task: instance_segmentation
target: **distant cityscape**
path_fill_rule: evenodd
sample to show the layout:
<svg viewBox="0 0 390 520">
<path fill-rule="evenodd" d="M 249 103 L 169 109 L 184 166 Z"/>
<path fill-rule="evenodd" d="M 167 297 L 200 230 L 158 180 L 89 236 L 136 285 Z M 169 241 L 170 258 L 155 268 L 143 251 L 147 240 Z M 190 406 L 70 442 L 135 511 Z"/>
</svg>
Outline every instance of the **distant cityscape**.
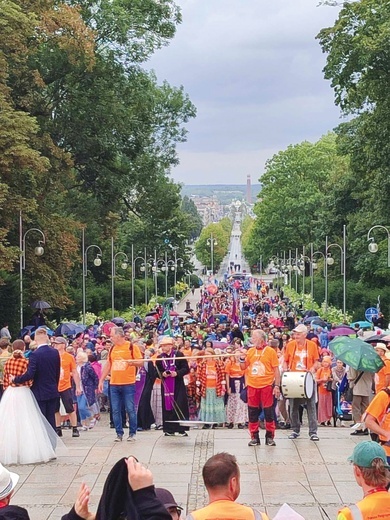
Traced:
<svg viewBox="0 0 390 520">
<path fill-rule="evenodd" d="M 187 196 L 193 201 L 198 211 L 202 218 L 204 225 L 221 220 L 225 216 L 230 214 L 232 209 L 242 205 L 245 209 L 244 213 L 252 214 L 254 205 L 261 190 L 261 184 L 252 185 L 250 175 L 247 175 L 247 185 L 182 185 L 182 196 Z"/>
</svg>

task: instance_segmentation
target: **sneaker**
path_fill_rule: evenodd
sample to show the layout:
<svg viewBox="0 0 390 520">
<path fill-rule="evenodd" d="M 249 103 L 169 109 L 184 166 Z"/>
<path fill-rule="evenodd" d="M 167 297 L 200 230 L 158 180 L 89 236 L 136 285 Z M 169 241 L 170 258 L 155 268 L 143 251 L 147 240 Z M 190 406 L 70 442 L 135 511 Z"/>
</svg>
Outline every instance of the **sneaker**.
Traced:
<svg viewBox="0 0 390 520">
<path fill-rule="evenodd" d="M 284 423 L 280 428 L 284 430 L 289 429 L 291 429 L 291 427 L 290 423 Z"/>
<path fill-rule="evenodd" d="M 61 427 L 57 427 L 56 430 L 57 435 L 58 437 L 62 437 L 63 436 Z"/>
<path fill-rule="evenodd" d="M 79 437 L 80 435 L 80 434 L 77 428 L 73 428 L 72 435 L 72 437 Z"/>
<path fill-rule="evenodd" d="M 119 433 L 114 440 L 114 442 L 122 442 L 123 438 L 123 435 L 119 435 Z"/>
<path fill-rule="evenodd" d="M 265 441 L 265 444 L 268 446 L 276 446 L 276 444 L 273 438 L 269 437 L 267 437 Z"/>
<path fill-rule="evenodd" d="M 249 441 L 248 446 L 256 446 L 261 444 L 259 438 L 253 438 Z"/>
<path fill-rule="evenodd" d="M 319 441 L 319 439 L 318 435 L 314 434 L 311 434 L 310 436 L 310 440 L 313 441 Z"/>
<path fill-rule="evenodd" d="M 362 429 L 358 429 L 354 431 L 349 435 L 354 436 L 358 436 L 365 435 L 364 431 Z"/>
<path fill-rule="evenodd" d="M 82 431 L 88 431 L 89 429 L 89 427 L 85 426 L 83 426 L 81 427 Z"/>
<path fill-rule="evenodd" d="M 293 431 L 288 437 L 288 439 L 293 439 L 291 440 L 297 439 L 300 435 L 300 433 Z"/>
<path fill-rule="evenodd" d="M 229 423 L 227 426 L 228 429 L 233 429 L 234 428 L 234 424 L 233 423 Z"/>
<path fill-rule="evenodd" d="M 134 435 L 130 435 L 127 437 L 127 441 L 130 442 L 135 442 L 136 440 L 136 436 Z"/>
<path fill-rule="evenodd" d="M 164 435 L 167 436 L 175 436 L 175 433 L 171 432 L 164 432 Z"/>
<path fill-rule="evenodd" d="M 243 424 L 238 424 L 238 429 L 244 429 L 245 427 L 245 425 Z"/>
<path fill-rule="evenodd" d="M 188 433 L 186 432 L 179 432 L 178 431 L 177 436 L 182 437 L 188 437 Z"/>
</svg>

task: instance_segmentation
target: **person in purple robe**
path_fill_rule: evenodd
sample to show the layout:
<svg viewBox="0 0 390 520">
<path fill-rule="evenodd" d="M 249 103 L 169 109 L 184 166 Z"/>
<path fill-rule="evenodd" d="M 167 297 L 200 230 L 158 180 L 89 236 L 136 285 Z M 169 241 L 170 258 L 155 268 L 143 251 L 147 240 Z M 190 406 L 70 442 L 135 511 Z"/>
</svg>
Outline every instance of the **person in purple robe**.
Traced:
<svg viewBox="0 0 390 520">
<path fill-rule="evenodd" d="M 157 375 L 161 380 L 162 405 L 163 419 L 163 429 L 165 436 L 175 436 L 175 434 L 183 437 L 188 435 L 186 432 L 189 428 L 178 423 L 169 421 L 189 421 L 188 401 L 184 381 L 184 376 L 189 373 L 189 368 L 187 360 L 181 352 L 176 352 L 174 348 L 174 340 L 172 337 L 164 336 L 161 341 L 159 346 L 162 353 L 157 357 L 156 364 Z"/>
</svg>

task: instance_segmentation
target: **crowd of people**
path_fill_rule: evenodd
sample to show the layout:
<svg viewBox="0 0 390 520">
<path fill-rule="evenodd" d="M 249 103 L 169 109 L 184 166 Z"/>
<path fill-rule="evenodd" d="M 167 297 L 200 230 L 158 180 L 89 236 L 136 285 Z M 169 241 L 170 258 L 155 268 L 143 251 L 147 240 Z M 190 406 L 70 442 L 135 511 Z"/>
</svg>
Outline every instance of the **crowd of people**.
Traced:
<svg viewBox="0 0 390 520">
<path fill-rule="evenodd" d="M 2 394 L 0 405 L 0 437 L 10 439 L 6 450 L 0 447 L 0 462 L 6 465 L 45 462 L 55 457 L 65 431 L 63 426 L 67 420 L 74 438 L 86 433 L 98 423 L 102 413 L 110 413 L 110 425 L 115 431 L 114 442 L 135 442 L 140 430 L 160 429 L 166 437 L 187 437 L 190 426 L 202 428 L 238 428 L 249 430 L 249 446 L 261 445 L 260 430 L 265 432 L 264 443 L 271 447 L 276 446 L 275 431 L 280 428 L 290 430 L 288 437 L 293 441 L 300 436 L 304 410 L 308 419 L 308 434 L 310 441 L 319 441 L 319 428 L 329 426 L 335 421 L 335 394 L 346 373 L 353 396 L 350 404 L 343 394 L 340 399 L 350 410 L 356 427 L 350 435 L 367 435 L 370 428 L 390 459 L 390 436 L 389 403 L 390 365 L 385 344 L 377 343 L 376 348 L 383 358 L 385 367 L 377 374 L 354 371 L 335 358 L 328 346 L 329 339 L 326 329 L 306 326 L 289 306 L 281 291 L 272 293 L 266 283 L 244 283 L 228 279 L 220 284 L 210 283 L 201 293 L 195 310 L 188 307 L 184 321 L 173 309 L 170 301 L 164 308 L 157 308 L 151 319 L 122 326 L 111 323 L 96 324 L 74 338 L 49 336 L 45 328 L 37 328 L 33 339 L 29 334 L 11 344 L 8 336 L 0 339 L 0 379 Z M 37 450 L 26 449 L 25 438 L 10 433 L 21 429 L 18 414 L 12 413 L 16 400 L 23 401 L 26 415 L 22 417 L 41 435 Z M 230 501 L 237 491 L 237 473 L 234 460 L 226 458 L 220 463 L 233 469 L 229 479 Z M 308 391 L 301 395 L 295 381 L 302 376 L 308 380 Z M 192 514 L 194 519 L 213 518 L 206 512 Z M 80 502 L 84 503 L 88 494 L 84 488 Z M 374 380 L 376 396 L 370 403 Z"/>
</svg>

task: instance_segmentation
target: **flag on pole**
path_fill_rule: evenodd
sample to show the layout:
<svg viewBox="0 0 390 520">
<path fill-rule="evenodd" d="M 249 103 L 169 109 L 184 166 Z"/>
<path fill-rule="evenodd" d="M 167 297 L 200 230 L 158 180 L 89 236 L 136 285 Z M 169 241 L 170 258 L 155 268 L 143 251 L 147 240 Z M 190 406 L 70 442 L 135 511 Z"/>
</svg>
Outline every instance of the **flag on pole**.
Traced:
<svg viewBox="0 0 390 520">
<path fill-rule="evenodd" d="M 162 317 L 161 318 L 157 328 L 157 331 L 159 335 L 170 336 L 172 335 L 170 316 L 169 305 L 164 305 Z"/>
</svg>

